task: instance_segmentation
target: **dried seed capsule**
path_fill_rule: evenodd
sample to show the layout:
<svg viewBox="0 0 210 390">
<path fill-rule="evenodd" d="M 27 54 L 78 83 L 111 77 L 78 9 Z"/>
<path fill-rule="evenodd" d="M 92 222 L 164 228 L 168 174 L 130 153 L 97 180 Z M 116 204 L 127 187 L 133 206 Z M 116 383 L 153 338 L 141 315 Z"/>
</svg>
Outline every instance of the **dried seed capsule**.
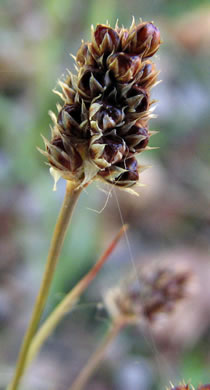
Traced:
<svg viewBox="0 0 210 390">
<path fill-rule="evenodd" d="M 80 127 L 81 119 L 81 108 L 79 104 L 75 103 L 76 104 L 68 105 L 64 105 L 60 112 L 59 111 L 57 122 L 59 126 L 63 129 L 64 133 L 65 133 L 70 136 L 81 137 L 81 131 Z"/>
<path fill-rule="evenodd" d="M 101 137 L 91 144 L 89 149 L 90 155 L 93 160 L 97 166 L 101 168 L 105 168 L 122 160 L 126 153 L 128 153 L 128 149 L 124 141 L 121 137 L 109 135 L 105 137 Z"/>
<path fill-rule="evenodd" d="M 160 33 L 158 28 L 152 23 L 146 23 L 142 23 L 138 25 L 128 33 L 127 39 L 123 42 L 123 51 L 133 54 L 137 55 L 142 55 L 144 58 L 153 56 L 159 48 L 160 44 Z"/>
<path fill-rule="evenodd" d="M 111 167 L 104 170 L 100 172 L 100 175 L 108 182 L 112 184 L 114 184 L 120 187 L 130 187 L 134 185 L 138 180 L 139 179 L 138 166 L 137 160 L 133 157 L 132 158 L 128 158 L 121 161 L 121 162 L 111 166 Z"/>
<path fill-rule="evenodd" d="M 114 106 L 101 101 L 92 104 L 89 111 L 90 113 L 91 126 L 93 133 L 99 129 L 97 128 L 100 128 L 102 132 L 113 129 L 122 124 L 124 119 L 124 112 L 120 109 Z"/>
<path fill-rule="evenodd" d="M 84 100 L 89 100 L 97 96 L 102 93 L 103 93 L 104 87 L 104 78 L 105 76 L 103 71 L 96 68 L 90 67 L 89 66 L 81 69 L 80 73 L 78 77 L 78 89 L 79 93 Z"/>
<path fill-rule="evenodd" d="M 148 60 L 148 61 L 143 62 L 142 66 L 139 72 L 138 78 L 137 78 L 136 82 L 139 87 L 148 88 L 155 84 L 155 83 L 157 79 L 158 72 L 156 70 L 155 64 Z"/>
<path fill-rule="evenodd" d="M 126 144 L 128 147 L 130 152 L 134 153 L 142 151 L 148 144 L 149 140 L 149 136 L 147 128 L 143 127 L 142 127 L 141 123 L 137 123 L 131 127 L 128 132 L 124 137 Z"/>
<path fill-rule="evenodd" d="M 128 39 L 128 35 L 130 30 L 129 30 L 125 28 L 119 28 L 118 26 L 117 31 L 118 32 L 120 39 L 121 45 L 120 45 L 123 51 L 124 51 L 124 49 L 126 45 Z"/>
<path fill-rule="evenodd" d="M 139 179 L 138 166 L 137 160 L 133 157 L 132 157 L 125 160 L 118 165 L 119 166 L 127 170 L 117 179 L 116 185 L 122 186 L 129 182 L 130 182 L 130 186 L 131 185 L 135 184 L 138 179 Z"/>
<path fill-rule="evenodd" d="M 120 43 L 120 39 L 118 33 L 113 29 L 112 28 L 105 25 L 99 24 L 98 26 L 97 24 L 95 31 L 93 32 L 92 43 L 92 52 L 97 56 L 106 55 L 117 51 L 119 47 Z"/>
<path fill-rule="evenodd" d="M 121 53 L 117 53 L 112 55 L 107 58 L 107 65 L 114 75 L 117 80 L 124 83 L 126 82 L 130 82 L 136 75 L 139 71 L 141 66 L 141 59 L 137 56 L 131 56 L 122 52 Z"/>
<path fill-rule="evenodd" d="M 126 102 L 130 109 L 135 110 L 135 113 L 141 113 L 147 110 L 148 110 L 149 104 L 149 98 L 148 94 L 146 90 L 136 85 L 135 84 L 128 92 L 126 98 Z"/>
<path fill-rule="evenodd" d="M 82 42 L 82 43 L 77 53 L 76 60 L 77 64 L 81 67 L 85 65 L 88 66 L 95 66 L 96 64 L 94 59 L 89 49 L 89 44 L 87 43 Z"/>
<path fill-rule="evenodd" d="M 80 155 L 72 145 L 69 145 L 69 143 L 64 141 L 61 137 L 57 136 L 51 141 L 52 142 L 47 144 L 46 149 L 48 153 L 48 157 L 49 161 L 53 167 L 62 171 L 64 171 L 71 172 L 73 175 L 82 165 L 82 159 Z"/>
</svg>

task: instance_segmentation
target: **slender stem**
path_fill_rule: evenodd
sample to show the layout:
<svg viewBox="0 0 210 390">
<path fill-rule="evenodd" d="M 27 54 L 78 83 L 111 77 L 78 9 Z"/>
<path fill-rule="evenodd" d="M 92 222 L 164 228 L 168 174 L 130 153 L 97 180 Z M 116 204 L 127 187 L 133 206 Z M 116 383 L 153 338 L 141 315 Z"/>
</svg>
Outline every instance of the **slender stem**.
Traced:
<svg viewBox="0 0 210 390">
<path fill-rule="evenodd" d="M 87 383 L 88 381 L 95 371 L 103 358 L 108 348 L 116 337 L 120 331 L 126 324 L 126 323 L 123 319 L 119 319 L 114 322 L 111 325 L 102 343 L 88 361 L 86 365 L 80 373 L 69 390 L 82 390 Z"/>
<path fill-rule="evenodd" d="M 115 237 L 112 241 L 109 246 L 91 269 L 77 284 L 66 296 L 50 315 L 41 327 L 37 332 L 32 341 L 28 353 L 26 366 L 27 364 L 28 366 L 35 357 L 43 344 L 53 331 L 57 325 L 62 319 L 67 312 L 72 308 L 79 297 L 89 285 L 98 273 L 116 246 L 119 240 L 127 228 L 127 225 L 123 225 L 123 226 Z"/>
<path fill-rule="evenodd" d="M 19 386 L 23 373 L 24 373 L 27 356 L 31 341 L 36 331 L 48 296 L 49 290 L 54 273 L 55 269 L 62 246 L 64 241 L 65 235 L 76 203 L 81 192 L 81 190 L 76 190 L 74 184 L 68 181 L 66 187 L 66 192 L 62 207 L 57 221 L 50 246 L 45 269 L 41 285 L 34 307 L 31 319 L 23 341 L 21 349 L 19 355 L 14 376 L 12 380 L 7 389 L 8 390 L 17 390 Z"/>
</svg>

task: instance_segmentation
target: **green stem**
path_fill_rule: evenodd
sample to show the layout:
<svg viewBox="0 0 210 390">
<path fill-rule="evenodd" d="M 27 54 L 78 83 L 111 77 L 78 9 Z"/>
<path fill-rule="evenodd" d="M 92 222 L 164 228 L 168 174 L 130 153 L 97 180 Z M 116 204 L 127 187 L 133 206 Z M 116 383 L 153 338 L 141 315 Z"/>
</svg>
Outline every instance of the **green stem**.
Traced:
<svg viewBox="0 0 210 390">
<path fill-rule="evenodd" d="M 88 361 L 86 365 L 80 373 L 69 390 L 81 390 L 84 388 L 88 381 L 95 371 L 103 358 L 108 348 L 119 333 L 122 328 L 126 325 L 126 323 L 123 319 L 119 319 L 112 323 L 102 343 L 92 356 Z"/>
<path fill-rule="evenodd" d="M 41 285 L 34 307 L 31 319 L 23 341 L 16 366 L 14 377 L 6 390 L 17 390 L 18 388 L 25 369 L 28 351 L 33 337 L 37 329 L 48 296 L 49 290 L 56 266 L 61 249 L 63 244 L 66 232 L 76 203 L 81 192 L 81 189 L 77 190 L 75 189 L 75 185 L 71 182 L 67 182 L 66 187 L 66 192 L 62 207 L 56 224 L 49 251 L 46 266 Z"/>
<path fill-rule="evenodd" d="M 123 225 L 123 226 L 114 238 L 108 247 L 96 263 L 90 270 L 77 284 L 66 296 L 50 315 L 43 324 L 37 332 L 34 337 L 31 343 L 28 354 L 27 359 L 26 365 L 28 366 L 36 356 L 46 339 L 47 339 L 64 316 L 74 305 L 77 300 L 84 291 L 89 285 L 96 276 L 116 246 L 118 242 L 126 230 L 128 225 Z"/>
</svg>

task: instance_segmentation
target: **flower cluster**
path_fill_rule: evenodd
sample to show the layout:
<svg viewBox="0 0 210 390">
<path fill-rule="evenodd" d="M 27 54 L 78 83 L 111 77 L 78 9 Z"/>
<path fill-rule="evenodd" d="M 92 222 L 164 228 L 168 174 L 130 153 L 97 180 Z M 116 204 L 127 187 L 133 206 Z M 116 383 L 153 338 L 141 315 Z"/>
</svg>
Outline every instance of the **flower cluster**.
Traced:
<svg viewBox="0 0 210 390">
<path fill-rule="evenodd" d="M 122 318 L 127 318 L 127 322 L 136 322 L 144 320 L 153 321 L 159 313 L 170 313 L 176 306 L 177 302 L 184 298 L 187 294 L 187 290 L 190 274 L 189 270 L 174 269 L 170 267 L 162 266 L 152 268 L 151 267 L 142 270 L 136 280 L 136 275 L 132 274 L 130 280 L 129 278 L 120 286 L 109 290 L 105 296 L 105 304 L 113 319 Z"/>
<path fill-rule="evenodd" d="M 124 187 L 130 187 L 138 181 L 140 168 L 136 159 L 136 154 L 146 149 L 152 132 L 148 131 L 148 120 L 152 117 L 151 110 L 150 88 L 156 83 L 158 73 L 154 64 L 150 59 L 156 52 L 160 45 L 160 34 L 158 29 L 152 22 L 146 22 L 135 25 L 134 20 L 130 29 L 120 28 L 116 25 L 114 29 L 107 25 L 98 25 L 92 31 L 92 42 L 82 42 L 75 58 L 77 71 L 76 75 L 69 73 L 65 81 L 59 83 L 63 92 L 57 92 L 64 101 L 63 106 L 58 105 L 58 116 L 51 113 L 54 124 L 52 131 L 52 139 L 49 141 L 44 138 L 46 150 L 41 153 L 46 155 L 54 173 L 68 180 L 76 181 L 81 185 L 85 185 L 97 177 L 109 183 Z"/>
</svg>

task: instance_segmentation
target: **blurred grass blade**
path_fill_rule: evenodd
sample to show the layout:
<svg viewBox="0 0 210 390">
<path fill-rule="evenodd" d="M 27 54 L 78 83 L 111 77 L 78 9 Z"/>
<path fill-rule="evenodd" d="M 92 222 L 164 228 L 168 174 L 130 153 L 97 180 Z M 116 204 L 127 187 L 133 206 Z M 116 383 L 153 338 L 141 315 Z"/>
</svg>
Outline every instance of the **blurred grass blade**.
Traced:
<svg viewBox="0 0 210 390">
<path fill-rule="evenodd" d="M 39 351 L 41 347 L 45 341 L 50 335 L 58 324 L 69 310 L 73 307 L 80 296 L 94 279 L 116 246 L 118 242 L 127 229 L 127 225 L 123 225 L 123 226 L 102 255 L 91 269 L 78 283 L 66 296 L 50 315 L 41 327 L 35 336 L 31 344 L 28 355 L 27 362 L 27 367 L 35 357 Z"/>
</svg>

